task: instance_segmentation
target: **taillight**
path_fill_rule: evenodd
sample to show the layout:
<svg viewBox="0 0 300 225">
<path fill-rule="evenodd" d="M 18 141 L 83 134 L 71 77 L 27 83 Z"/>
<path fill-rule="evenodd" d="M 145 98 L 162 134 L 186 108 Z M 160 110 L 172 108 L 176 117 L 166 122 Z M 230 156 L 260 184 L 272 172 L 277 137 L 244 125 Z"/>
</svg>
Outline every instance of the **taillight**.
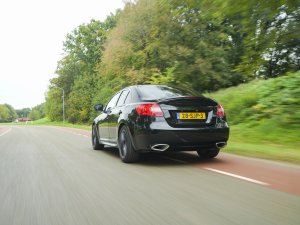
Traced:
<svg viewBox="0 0 300 225">
<path fill-rule="evenodd" d="M 223 107 L 221 106 L 223 105 L 218 104 L 217 108 L 217 112 L 216 113 L 217 117 L 224 117 L 225 116 L 225 112 Z"/>
<path fill-rule="evenodd" d="M 148 103 L 146 104 L 140 104 L 136 106 L 136 110 L 139 115 L 148 116 L 162 117 L 163 115 L 163 113 L 160 107 L 157 103 Z"/>
</svg>

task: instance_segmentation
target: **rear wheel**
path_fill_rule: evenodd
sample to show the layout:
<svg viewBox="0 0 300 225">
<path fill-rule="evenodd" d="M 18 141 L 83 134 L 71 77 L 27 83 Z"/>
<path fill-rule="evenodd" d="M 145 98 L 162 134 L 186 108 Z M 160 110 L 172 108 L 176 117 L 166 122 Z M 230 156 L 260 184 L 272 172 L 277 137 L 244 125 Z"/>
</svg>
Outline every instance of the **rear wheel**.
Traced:
<svg viewBox="0 0 300 225">
<path fill-rule="evenodd" d="M 97 127 L 93 126 L 92 131 L 92 145 L 94 150 L 99 150 L 104 148 L 104 145 L 99 143 L 99 139 L 97 133 L 96 128 Z"/>
<path fill-rule="evenodd" d="M 126 163 L 132 163 L 138 161 L 140 155 L 139 153 L 135 151 L 133 146 L 129 135 L 130 135 L 128 128 L 126 126 L 122 126 L 124 127 L 121 127 L 118 138 L 119 146 L 119 154 L 122 161 Z"/>
<path fill-rule="evenodd" d="M 209 149 L 202 151 L 204 150 L 198 150 L 197 152 L 200 158 L 207 159 L 215 158 L 219 153 L 220 149 L 216 148 L 211 148 L 213 149 Z"/>
</svg>

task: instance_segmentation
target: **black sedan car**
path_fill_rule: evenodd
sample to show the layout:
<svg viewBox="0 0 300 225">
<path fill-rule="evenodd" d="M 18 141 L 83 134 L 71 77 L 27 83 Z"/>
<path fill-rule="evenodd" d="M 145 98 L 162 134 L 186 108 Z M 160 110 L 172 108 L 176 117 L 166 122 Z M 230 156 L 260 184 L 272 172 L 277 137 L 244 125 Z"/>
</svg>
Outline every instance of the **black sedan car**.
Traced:
<svg viewBox="0 0 300 225">
<path fill-rule="evenodd" d="M 189 91 L 184 91 L 163 85 L 138 85 L 125 88 L 114 95 L 105 107 L 101 104 L 95 105 L 95 110 L 102 111 L 100 115 L 94 119 L 92 127 L 92 141 L 93 149 L 103 149 L 105 145 L 119 148 L 119 154 L 122 161 L 128 163 L 137 161 L 141 153 L 152 152 L 175 151 L 196 151 L 201 158 L 213 158 L 217 156 L 221 148 L 226 146 L 229 135 L 229 129 L 223 107 L 215 101 L 202 95 L 196 96 L 190 94 Z"/>
</svg>

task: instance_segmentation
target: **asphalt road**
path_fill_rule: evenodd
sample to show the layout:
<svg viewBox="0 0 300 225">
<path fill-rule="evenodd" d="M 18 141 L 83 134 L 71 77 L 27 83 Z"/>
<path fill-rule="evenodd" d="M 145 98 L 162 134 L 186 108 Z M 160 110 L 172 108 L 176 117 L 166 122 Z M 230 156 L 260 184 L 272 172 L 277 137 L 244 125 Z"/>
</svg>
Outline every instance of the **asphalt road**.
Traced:
<svg viewBox="0 0 300 225">
<path fill-rule="evenodd" d="M 221 154 L 213 162 L 199 161 L 195 155 L 184 153 L 160 155 L 147 155 L 137 164 L 125 164 L 120 161 L 117 151 L 110 149 L 99 151 L 92 150 L 90 140 L 89 133 L 64 128 L 25 126 L 0 127 L 0 225 L 40 225 L 55 224 L 68 225 L 102 224 L 123 225 L 145 225 L 149 224 L 158 225 L 162 224 L 175 225 L 203 224 L 224 225 L 228 224 L 245 225 L 261 224 L 278 225 L 300 224 L 300 198 L 296 191 L 288 192 L 272 186 L 272 180 L 262 180 L 263 176 L 247 180 L 245 176 L 234 176 L 234 171 L 224 171 L 219 165 L 226 160 L 226 169 L 235 168 L 239 164 L 250 164 L 251 159 L 231 157 L 225 154 Z M 300 178 L 299 167 L 288 166 L 256 160 L 257 167 L 268 170 L 267 164 L 277 168 L 285 168 L 294 177 L 289 180 Z M 232 158 L 233 167 L 229 166 Z"/>
</svg>

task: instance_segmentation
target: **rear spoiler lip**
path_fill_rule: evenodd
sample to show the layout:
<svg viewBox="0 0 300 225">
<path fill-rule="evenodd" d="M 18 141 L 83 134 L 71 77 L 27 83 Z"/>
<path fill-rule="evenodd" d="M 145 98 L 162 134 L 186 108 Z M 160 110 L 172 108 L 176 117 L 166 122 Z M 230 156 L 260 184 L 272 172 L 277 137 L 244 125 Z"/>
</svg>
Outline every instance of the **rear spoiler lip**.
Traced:
<svg viewBox="0 0 300 225">
<path fill-rule="evenodd" d="M 180 100 L 189 99 L 200 100 L 202 99 L 209 100 L 215 103 L 215 104 L 219 104 L 216 101 L 210 98 L 208 98 L 202 95 L 203 96 L 184 96 L 169 98 L 165 98 L 156 100 L 157 103 L 166 103 L 172 101 Z"/>
<path fill-rule="evenodd" d="M 155 102 L 159 103 L 171 101 L 175 100 L 188 99 L 197 99 L 206 98 L 206 99 L 208 98 L 202 95 L 200 96 L 185 96 L 171 97 L 167 98 L 169 97 L 158 99 L 142 99 L 144 98 L 140 99 L 144 102 Z"/>
</svg>

